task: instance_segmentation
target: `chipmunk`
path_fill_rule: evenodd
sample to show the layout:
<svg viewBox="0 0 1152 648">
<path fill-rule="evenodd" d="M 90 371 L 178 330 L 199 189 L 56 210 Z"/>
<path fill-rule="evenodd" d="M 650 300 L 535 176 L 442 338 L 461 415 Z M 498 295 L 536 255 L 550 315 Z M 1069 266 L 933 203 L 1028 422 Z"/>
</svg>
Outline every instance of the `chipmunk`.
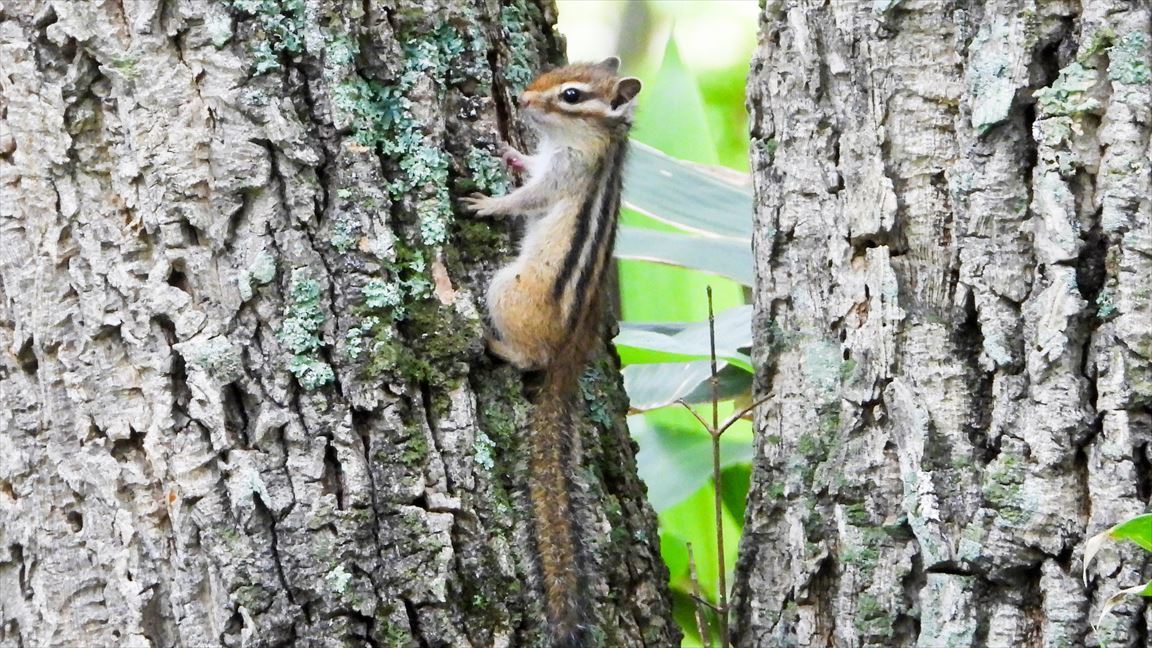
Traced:
<svg viewBox="0 0 1152 648">
<path fill-rule="evenodd" d="M 523 116 L 540 137 L 536 153 L 528 156 L 507 145 L 502 156 L 510 167 L 528 172 L 526 184 L 506 195 L 493 197 L 475 194 L 465 199 L 466 208 L 481 216 L 518 215 L 529 219 L 516 260 L 496 273 L 487 292 L 490 352 L 523 370 L 542 370 L 544 375 L 531 418 L 529 496 L 534 515 L 535 537 L 549 628 L 555 647 L 575 647 L 587 644 L 589 602 L 578 533 L 571 504 L 578 449 L 577 429 L 578 381 L 601 326 L 601 291 L 615 238 L 620 201 L 621 176 L 640 80 L 618 75 L 619 59 L 613 57 L 596 64 L 573 64 L 539 75 L 519 98 Z"/>
</svg>

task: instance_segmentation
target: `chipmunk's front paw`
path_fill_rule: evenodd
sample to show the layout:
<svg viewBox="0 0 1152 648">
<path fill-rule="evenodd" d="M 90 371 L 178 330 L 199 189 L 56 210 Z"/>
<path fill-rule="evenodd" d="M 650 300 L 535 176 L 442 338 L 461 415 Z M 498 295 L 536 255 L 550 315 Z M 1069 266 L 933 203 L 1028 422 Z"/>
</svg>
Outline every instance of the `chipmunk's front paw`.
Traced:
<svg viewBox="0 0 1152 648">
<path fill-rule="evenodd" d="M 502 150 L 501 158 L 510 169 L 519 173 L 525 172 L 527 168 L 527 160 L 526 156 L 515 148 L 508 144 L 504 144 Z"/>
<path fill-rule="evenodd" d="M 465 209 L 470 212 L 482 216 L 491 216 L 499 214 L 497 200 L 493 197 L 478 193 L 474 193 L 462 198 L 461 202 Z"/>
</svg>

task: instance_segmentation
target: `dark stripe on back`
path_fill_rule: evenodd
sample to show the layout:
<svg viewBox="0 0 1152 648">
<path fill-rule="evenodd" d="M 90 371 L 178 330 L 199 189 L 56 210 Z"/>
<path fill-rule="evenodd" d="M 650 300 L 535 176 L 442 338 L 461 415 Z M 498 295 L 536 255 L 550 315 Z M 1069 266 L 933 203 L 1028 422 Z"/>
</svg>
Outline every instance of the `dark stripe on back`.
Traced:
<svg viewBox="0 0 1152 648">
<path fill-rule="evenodd" d="M 611 251 L 609 247 L 614 241 L 620 202 L 621 182 L 621 172 L 626 152 L 626 140 L 615 144 L 609 153 L 608 175 L 604 179 L 603 196 L 601 200 L 599 212 L 596 216 L 596 228 L 592 234 L 589 252 L 576 277 L 566 323 L 568 330 L 572 330 L 577 324 L 577 319 L 586 309 L 590 291 L 598 290 L 601 271 Z"/>
<path fill-rule="evenodd" d="M 577 217 L 576 227 L 569 241 L 569 247 L 567 251 L 561 268 L 555 279 L 552 291 L 554 299 L 559 300 L 562 296 L 567 279 L 574 272 L 582 254 L 583 245 L 587 236 L 598 191 L 596 190 L 602 182 L 602 175 L 609 165 L 609 160 L 601 160 L 593 175 L 596 182 L 585 197 Z"/>
</svg>

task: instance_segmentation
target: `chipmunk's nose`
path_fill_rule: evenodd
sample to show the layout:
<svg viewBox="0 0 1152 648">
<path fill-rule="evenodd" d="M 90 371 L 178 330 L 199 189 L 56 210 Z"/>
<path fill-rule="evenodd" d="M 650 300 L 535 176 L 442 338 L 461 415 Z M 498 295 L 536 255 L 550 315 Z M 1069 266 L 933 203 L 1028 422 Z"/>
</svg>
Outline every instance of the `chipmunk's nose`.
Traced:
<svg viewBox="0 0 1152 648">
<path fill-rule="evenodd" d="M 530 108 L 538 97 L 538 93 L 531 91 L 523 91 L 518 98 L 518 105 L 522 108 Z"/>
</svg>

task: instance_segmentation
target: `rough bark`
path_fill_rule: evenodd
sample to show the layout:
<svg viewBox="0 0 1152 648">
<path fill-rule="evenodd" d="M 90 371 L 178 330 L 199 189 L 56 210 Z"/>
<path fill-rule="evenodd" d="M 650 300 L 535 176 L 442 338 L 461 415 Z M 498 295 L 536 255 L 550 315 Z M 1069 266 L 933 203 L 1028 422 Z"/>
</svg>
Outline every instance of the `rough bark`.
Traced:
<svg viewBox="0 0 1152 648">
<path fill-rule="evenodd" d="M 768 0 L 762 15 L 762 37 L 748 84 L 756 194 L 758 390 L 775 396 L 760 412 L 754 475 L 735 589 L 738 645 L 1017 646 L 1144 645 L 1148 613 L 1134 600 L 1095 634 L 1089 630 L 1104 598 L 1119 586 L 1143 582 L 1141 552 L 1115 549 L 1094 568 L 1087 588 L 1079 580 L 1084 538 L 1145 509 L 1149 499 L 1152 386 L 1152 190 L 1149 2 L 1128 0 L 1038 1 L 1023 0 L 822 2 Z"/>
<path fill-rule="evenodd" d="M 511 97 L 540 65 L 560 57 L 551 2 L 439 0 L 351 3 L 315 0 L 83 2 L 22 0 L 0 7 L 0 465 L 0 645 L 277 645 L 498 646 L 539 644 L 540 622 L 524 487 L 525 403 L 521 374 L 484 356 L 479 295 L 498 260 L 511 250 L 511 226 L 458 218 L 451 197 L 507 181 L 492 154 L 514 124 Z M 613 359 L 607 356 L 586 375 L 587 420 L 579 513 L 597 565 L 590 599 L 605 645 L 669 645 L 674 639 L 653 517 L 635 473 L 634 449 L 620 418 L 625 405 Z"/>
</svg>

